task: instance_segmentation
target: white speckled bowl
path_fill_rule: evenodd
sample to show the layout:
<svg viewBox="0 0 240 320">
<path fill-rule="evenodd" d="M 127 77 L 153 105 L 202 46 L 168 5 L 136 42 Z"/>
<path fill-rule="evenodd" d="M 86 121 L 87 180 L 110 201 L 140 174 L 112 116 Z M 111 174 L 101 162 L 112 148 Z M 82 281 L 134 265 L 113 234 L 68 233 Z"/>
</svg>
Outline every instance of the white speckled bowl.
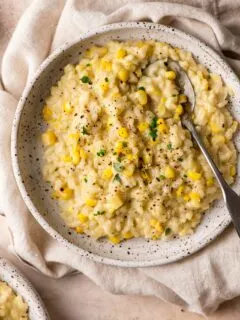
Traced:
<svg viewBox="0 0 240 320">
<path fill-rule="evenodd" d="M 19 270 L 8 261 L 1 257 L 0 258 L 0 280 L 5 282 L 13 289 L 15 293 L 19 294 L 29 306 L 29 316 L 30 320 L 50 320 L 49 316 L 45 307 L 44 306 L 42 301 L 38 294 L 27 279 L 23 276 Z"/>
<path fill-rule="evenodd" d="M 231 98 L 230 108 L 235 117 L 240 121 L 240 85 L 237 77 L 223 59 L 205 44 L 193 37 L 175 29 L 151 23 L 120 23 L 103 27 L 80 37 L 79 41 L 72 43 L 67 43 L 52 54 L 40 67 L 34 79 L 27 87 L 22 96 L 17 109 L 12 132 L 12 160 L 15 177 L 24 200 L 35 218 L 48 233 L 56 239 L 79 254 L 90 258 L 96 261 L 118 266 L 133 267 L 139 267 L 159 265 L 178 260 L 195 252 L 211 241 L 224 230 L 231 220 L 227 210 L 222 201 L 217 202 L 205 216 L 201 224 L 194 235 L 168 241 L 152 241 L 141 239 L 133 239 L 114 246 L 104 240 L 97 241 L 83 235 L 78 235 L 68 229 L 59 215 L 57 204 L 49 198 L 48 186 L 44 183 L 41 173 L 41 158 L 42 150 L 39 138 L 44 126 L 41 115 L 44 99 L 48 96 L 50 87 L 63 75 L 63 67 L 69 63 L 76 63 L 81 53 L 93 44 L 102 44 L 110 40 L 147 39 L 154 39 L 167 42 L 174 46 L 190 50 L 198 60 L 212 71 L 220 74 L 227 84 L 233 88 L 235 96 Z M 235 140 L 238 150 L 240 145 L 239 133 Z M 240 191 L 239 176 L 234 188 Z"/>
</svg>

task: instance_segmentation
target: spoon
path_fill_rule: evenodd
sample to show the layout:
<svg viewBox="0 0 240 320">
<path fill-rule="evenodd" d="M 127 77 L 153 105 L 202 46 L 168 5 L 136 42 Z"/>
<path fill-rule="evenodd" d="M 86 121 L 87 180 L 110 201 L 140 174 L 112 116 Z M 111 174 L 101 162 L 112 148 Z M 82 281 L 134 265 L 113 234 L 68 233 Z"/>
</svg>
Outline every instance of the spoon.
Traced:
<svg viewBox="0 0 240 320">
<path fill-rule="evenodd" d="M 206 148 L 199 134 L 196 129 L 194 124 L 191 118 L 191 113 L 187 112 L 186 111 L 182 118 L 182 122 L 185 127 L 190 131 L 197 144 L 205 157 L 217 180 L 222 192 L 224 200 L 232 219 L 235 228 L 240 238 L 240 197 L 232 189 L 225 180 L 222 175 Z M 194 90 L 191 82 L 187 74 L 181 67 L 178 63 L 170 59 L 168 62 L 169 67 L 177 73 L 179 86 L 184 90 L 184 94 L 188 97 L 188 99 L 191 104 L 191 112 L 194 110 L 196 102 L 196 98 Z"/>
</svg>

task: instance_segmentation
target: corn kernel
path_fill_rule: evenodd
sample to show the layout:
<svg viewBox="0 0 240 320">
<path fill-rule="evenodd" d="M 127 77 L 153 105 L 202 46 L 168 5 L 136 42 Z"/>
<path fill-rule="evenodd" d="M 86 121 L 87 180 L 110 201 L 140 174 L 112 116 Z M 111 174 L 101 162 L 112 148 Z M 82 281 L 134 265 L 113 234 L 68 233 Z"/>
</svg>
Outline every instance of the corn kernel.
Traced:
<svg viewBox="0 0 240 320">
<path fill-rule="evenodd" d="M 117 59 L 121 59 L 125 57 L 127 54 L 126 50 L 122 48 L 118 49 L 118 50 L 116 54 L 116 57 Z"/>
<path fill-rule="evenodd" d="M 184 201 L 188 202 L 190 200 L 190 196 L 188 195 L 186 195 L 183 197 Z"/>
<path fill-rule="evenodd" d="M 161 115 L 161 117 L 165 115 L 166 111 L 166 107 L 164 105 L 160 104 L 158 107 L 158 112 L 160 117 Z"/>
<path fill-rule="evenodd" d="M 184 189 L 184 187 L 182 184 L 181 187 L 180 185 L 176 191 L 176 193 L 177 197 L 181 197 L 183 193 Z"/>
<path fill-rule="evenodd" d="M 105 71 L 110 72 L 112 69 L 112 63 L 109 61 L 105 59 L 102 59 L 100 63 L 101 70 L 102 69 Z"/>
<path fill-rule="evenodd" d="M 165 119 L 160 118 L 160 120 L 159 118 L 157 122 L 158 124 L 158 130 L 161 134 L 162 133 L 166 134 L 168 132 L 168 128 L 164 120 Z"/>
<path fill-rule="evenodd" d="M 79 151 L 80 158 L 85 159 L 87 158 L 87 154 L 84 149 L 80 148 Z"/>
<path fill-rule="evenodd" d="M 113 243 L 114 244 L 119 244 L 121 240 L 119 236 L 110 236 L 112 237 L 108 237 L 109 241 Z"/>
<path fill-rule="evenodd" d="M 90 198 L 86 200 L 85 203 L 87 206 L 91 207 L 95 207 L 97 203 L 98 202 L 94 199 Z"/>
<path fill-rule="evenodd" d="M 120 80 L 124 82 L 126 82 L 128 80 L 129 76 L 129 72 L 127 70 L 123 69 L 121 69 L 118 73 L 117 75 Z"/>
<path fill-rule="evenodd" d="M 199 194 L 195 192 L 190 192 L 189 195 L 190 199 L 196 201 L 200 202 L 201 199 Z"/>
<path fill-rule="evenodd" d="M 72 112 L 73 109 L 70 103 L 68 102 L 64 102 L 63 107 L 64 112 L 68 113 L 68 114 Z"/>
<path fill-rule="evenodd" d="M 146 131 L 148 129 L 149 125 L 148 123 L 144 122 L 142 123 L 140 123 L 137 128 L 138 128 L 139 131 L 142 132 Z"/>
<path fill-rule="evenodd" d="M 104 82 L 100 83 L 100 88 L 104 94 L 105 93 L 107 92 L 109 88 L 109 84 L 107 82 Z"/>
<path fill-rule="evenodd" d="M 45 105 L 42 111 L 42 114 L 45 121 L 48 121 L 52 119 L 52 112 L 50 108 L 46 105 L 46 107 Z"/>
<path fill-rule="evenodd" d="M 148 98 L 146 92 L 143 90 L 138 90 L 137 92 L 137 96 L 138 100 L 141 105 L 146 105 L 148 100 Z"/>
<path fill-rule="evenodd" d="M 163 232 L 163 228 L 159 221 L 155 219 L 151 219 L 150 221 L 150 225 L 156 229 L 159 233 L 162 233 Z"/>
<path fill-rule="evenodd" d="M 50 131 L 48 131 L 42 134 L 42 141 L 44 145 L 49 146 L 50 146 L 56 143 L 57 142 L 57 138 L 54 132 Z"/>
<path fill-rule="evenodd" d="M 236 167 L 235 166 L 231 166 L 230 171 L 230 176 L 233 177 L 236 175 Z"/>
<path fill-rule="evenodd" d="M 73 150 L 71 155 L 72 157 L 72 162 L 74 165 L 78 165 L 80 161 L 80 154 L 79 150 L 75 149 L 76 150 Z"/>
<path fill-rule="evenodd" d="M 117 153 L 119 153 L 123 151 L 123 146 L 121 141 L 117 141 L 117 143 L 115 145 L 114 151 Z"/>
<path fill-rule="evenodd" d="M 141 174 L 142 178 L 146 181 L 149 181 L 150 179 L 150 177 L 148 173 L 144 170 L 142 172 L 141 170 Z"/>
<path fill-rule="evenodd" d="M 137 160 L 138 159 L 137 155 L 130 154 L 126 154 L 128 155 L 126 156 L 129 161 Z"/>
<path fill-rule="evenodd" d="M 67 163 L 72 161 L 72 159 L 70 155 L 64 155 L 62 158 L 63 162 Z"/>
<path fill-rule="evenodd" d="M 181 104 L 179 104 L 176 108 L 175 113 L 178 117 L 179 116 L 183 114 L 184 110 Z"/>
<path fill-rule="evenodd" d="M 164 174 L 166 178 L 170 179 L 174 179 L 176 175 L 174 169 L 169 166 L 167 166 L 164 171 L 165 174 Z"/>
<path fill-rule="evenodd" d="M 72 133 L 68 135 L 68 139 L 75 143 L 77 143 L 80 138 L 80 133 L 79 132 L 77 133 Z"/>
<path fill-rule="evenodd" d="M 73 190 L 67 187 L 63 187 L 65 188 L 60 188 L 62 189 L 58 191 L 57 194 L 60 199 L 64 200 L 68 200 L 72 198 L 73 196 Z"/>
<path fill-rule="evenodd" d="M 77 226 L 75 229 L 76 232 L 80 234 L 84 233 L 84 231 L 82 227 L 81 226 Z"/>
<path fill-rule="evenodd" d="M 187 102 L 187 98 L 186 95 L 182 94 L 180 94 L 179 97 L 179 102 L 180 104 L 185 103 Z"/>
<path fill-rule="evenodd" d="M 130 232 L 126 232 L 123 236 L 124 239 L 129 239 L 133 238 L 133 236 L 132 232 L 128 231 Z"/>
<path fill-rule="evenodd" d="M 161 96 L 162 93 L 160 89 L 156 88 L 153 88 L 153 91 L 152 89 L 151 94 L 157 96 Z"/>
<path fill-rule="evenodd" d="M 213 136 L 212 139 L 212 144 L 215 145 L 220 145 L 220 146 L 224 144 L 226 141 L 226 139 L 224 135 L 220 134 L 217 134 Z"/>
<path fill-rule="evenodd" d="M 112 168 L 107 168 L 103 170 L 103 174 L 102 175 L 103 179 L 107 180 L 111 179 L 113 175 Z"/>
<path fill-rule="evenodd" d="M 200 180 L 202 176 L 202 174 L 197 172 L 191 171 L 190 170 L 187 174 L 188 178 L 189 178 L 194 181 Z"/>
<path fill-rule="evenodd" d="M 210 128 L 212 132 L 213 133 L 217 133 L 221 132 L 221 130 L 220 126 L 219 126 L 216 124 L 212 122 L 210 124 Z"/>
<path fill-rule="evenodd" d="M 176 77 L 176 73 L 173 71 L 166 71 L 165 75 L 167 79 L 172 80 L 174 80 Z"/>
<path fill-rule="evenodd" d="M 208 82 L 206 79 L 203 79 L 202 82 L 202 89 L 207 90 L 208 90 L 209 87 Z"/>
<path fill-rule="evenodd" d="M 118 134 L 119 136 L 123 138 L 127 138 L 128 136 L 128 132 L 126 128 L 122 127 L 120 129 L 119 127 Z"/>
<path fill-rule="evenodd" d="M 150 164 L 152 162 L 152 158 L 151 154 L 145 152 L 143 155 L 143 160 L 144 164 Z"/>
<path fill-rule="evenodd" d="M 215 185 L 214 184 L 214 178 L 210 178 L 208 179 L 207 179 L 206 183 L 208 187 Z"/>
<path fill-rule="evenodd" d="M 88 217 L 82 213 L 79 213 L 77 216 L 79 221 L 82 223 L 84 223 L 88 221 Z"/>
<path fill-rule="evenodd" d="M 135 168 L 133 165 L 131 165 L 126 169 L 124 171 L 124 175 L 128 177 L 129 177 L 133 176 Z"/>
</svg>

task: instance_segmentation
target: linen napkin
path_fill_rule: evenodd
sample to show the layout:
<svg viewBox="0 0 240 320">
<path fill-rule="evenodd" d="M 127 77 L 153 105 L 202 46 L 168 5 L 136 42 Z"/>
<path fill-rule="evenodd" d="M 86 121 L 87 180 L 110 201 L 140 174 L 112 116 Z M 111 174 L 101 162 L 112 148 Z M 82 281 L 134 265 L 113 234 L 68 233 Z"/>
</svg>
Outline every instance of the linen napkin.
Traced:
<svg viewBox="0 0 240 320">
<path fill-rule="evenodd" d="M 175 27 L 192 34 L 203 40 L 217 50 L 236 59 L 227 58 L 237 72 L 240 72 L 240 1 L 228 0 L 192 0 L 165 2 L 161 2 L 115 0 L 33 0 L 21 18 L 7 48 L 2 61 L 1 78 L 4 87 L 0 91 L 0 213 L 5 215 L 12 239 L 12 249 L 24 261 L 46 275 L 53 277 L 60 277 L 75 269 L 80 271 L 89 277 L 96 283 L 110 292 L 118 294 L 130 294 L 153 295 L 167 301 L 184 307 L 191 311 L 206 314 L 215 311 L 222 302 L 240 295 L 240 241 L 231 226 L 219 238 L 198 253 L 179 262 L 157 267 L 141 268 L 137 269 L 113 267 L 97 263 L 80 256 L 58 243 L 43 230 L 28 211 L 18 191 L 12 172 L 10 157 L 10 137 L 11 125 L 17 103 L 24 88 L 40 64 L 53 50 L 66 41 L 77 39 L 80 34 L 100 25 L 125 21 L 150 21 Z"/>
</svg>

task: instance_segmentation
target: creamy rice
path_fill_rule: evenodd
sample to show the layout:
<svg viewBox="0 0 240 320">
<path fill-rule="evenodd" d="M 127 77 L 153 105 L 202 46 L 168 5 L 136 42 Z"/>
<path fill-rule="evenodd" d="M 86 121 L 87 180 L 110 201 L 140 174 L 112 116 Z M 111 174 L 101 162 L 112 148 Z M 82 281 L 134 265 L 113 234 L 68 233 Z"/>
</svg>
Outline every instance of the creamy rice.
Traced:
<svg viewBox="0 0 240 320">
<path fill-rule="evenodd" d="M 193 84 L 196 95 L 196 105 L 193 117 L 194 122 L 212 156 L 228 183 L 233 183 L 236 172 L 237 154 L 232 139 L 238 125 L 227 109 L 229 91 L 219 75 L 212 73 L 194 59 L 191 53 L 157 41 L 128 41 L 126 42 L 109 42 L 103 47 L 93 47 L 87 50 L 77 65 L 67 65 L 64 70 L 64 74 L 55 86 L 51 87 L 51 93 L 43 110 L 43 116 L 48 125 L 42 136 L 44 151 L 43 175 L 53 189 L 53 196 L 59 203 L 61 214 L 67 225 L 79 233 L 85 233 L 95 238 L 106 237 L 114 243 L 135 237 L 143 237 L 153 239 L 162 239 L 178 235 L 182 236 L 191 233 L 200 222 L 203 214 L 220 194 L 218 186 L 209 167 L 200 151 L 193 141 L 190 134 L 181 124 L 181 116 L 188 107 L 187 97 L 182 94 L 176 83 L 176 75 L 168 66 L 168 58 L 177 61 L 188 74 Z"/>
<path fill-rule="evenodd" d="M 28 314 L 28 305 L 25 303 L 20 295 L 16 294 L 8 284 L 2 281 L 0 281 L 0 319 L 7 320 L 27 320 L 29 319 Z"/>
</svg>

